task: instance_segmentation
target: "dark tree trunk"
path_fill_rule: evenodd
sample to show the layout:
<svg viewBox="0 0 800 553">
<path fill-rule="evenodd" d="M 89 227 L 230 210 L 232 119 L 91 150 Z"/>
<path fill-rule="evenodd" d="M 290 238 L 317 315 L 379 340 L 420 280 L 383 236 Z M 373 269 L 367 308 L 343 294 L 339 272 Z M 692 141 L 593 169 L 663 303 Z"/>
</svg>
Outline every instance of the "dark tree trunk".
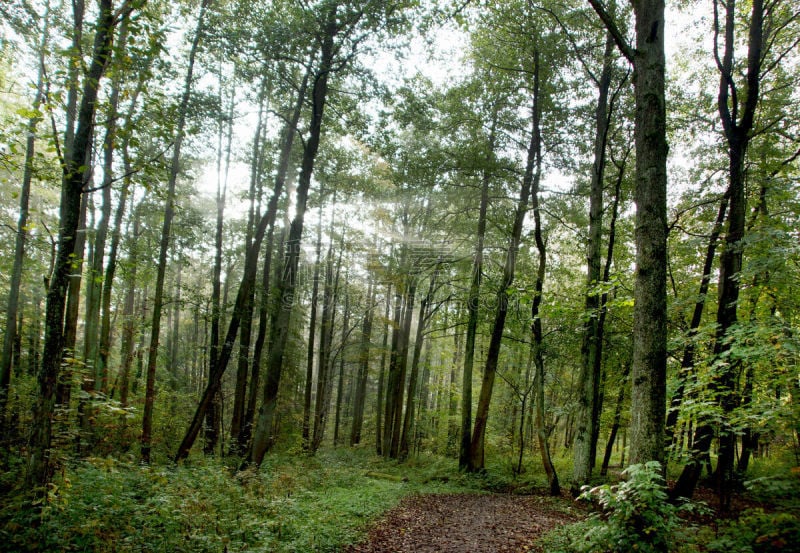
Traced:
<svg viewBox="0 0 800 553">
<path fill-rule="evenodd" d="M 55 466 L 55 460 L 50 453 L 52 434 L 51 428 L 59 370 L 63 356 L 65 303 L 78 227 L 80 208 L 86 169 L 84 164 L 90 149 L 99 84 L 111 51 L 113 36 L 114 15 L 111 0 L 101 0 L 100 4 L 90 67 L 84 83 L 77 121 L 77 128 L 69 157 L 64 160 L 60 214 L 60 226 L 56 261 L 47 296 L 45 322 L 45 341 L 42 367 L 38 376 L 39 392 L 33 407 L 26 485 L 30 489 L 43 488 L 50 482 Z"/>
<path fill-rule="evenodd" d="M 327 14 L 322 37 L 320 66 L 314 77 L 311 102 L 312 106 L 312 116 L 308 131 L 308 137 L 304 147 L 297 193 L 296 214 L 289 231 L 284 260 L 283 277 L 278 284 L 278 307 L 273 319 L 270 332 L 270 350 L 267 363 L 263 400 L 258 416 L 253 442 L 248 455 L 247 463 L 259 466 L 272 441 L 271 432 L 280 381 L 284 355 L 294 301 L 294 296 L 305 212 L 311 178 L 321 137 L 322 121 L 328 90 L 328 84 L 334 53 L 334 39 L 339 29 L 337 25 L 337 4 L 332 4 Z"/>
<path fill-rule="evenodd" d="M 471 440 L 467 470 L 471 472 L 483 470 L 485 465 L 484 452 L 484 445 L 490 405 L 508 307 L 508 289 L 513 283 L 515 274 L 516 260 L 524 221 L 527 210 L 534 174 L 534 167 L 538 136 L 534 127 L 528 149 L 526 166 L 515 215 L 501 282 L 496 297 L 497 308 L 491 335 Z M 533 114 L 538 112 L 538 98 L 535 93 L 533 104 Z"/>
<path fill-rule="evenodd" d="M 5 428 L 6 405 L 10 389 L 11 376 L 14 365 L 19 363 L 19 357 L 13 355 L 14 343 L 20 334 L 16 332 L 18 308 L 20 301 L 20 291 L 28 228 L 29 203 L 33 173 L 33 162 L 35 154 L 35 144 L 36 130 L 42 117 L 37 114 L 29 119 L 26 129 L 26 146 L 22 180 L 19 196 L 19 214 L 16 228 L 14 258 L 11 274 L 9 294 L 6 306 L 6 319 L 5 332 L 0 360 L 0 428 Z M 44 89 L 45 53 L 49 39 L 50 9 L 48 2 L 43 18 L 41 39 L 39 45 L 39 63 L 35 96 L 32 103 L 32 111 L 37 112 L 42 104 Z"/>
<path fill-rule="evenodd" d="M 163 223 L 160 241 L 158 263 L 154 294 L 151 327 L 151 336 L 148 352 L 145 399 L 143 414 L 141 441 L 141 461 L 148 465 L 151 458 L 152 420 L 155 397 L 155 382 L 163 301 L 163 292 L 172 223 L 174 216 L 175 189 L 180 166 L 181 147 L 184 139 L 186 120 L 193 82 L 194 64 L 198 48 L 204 28 L 206 10 L 211 0 L 203 0 L 199 11 L 197 23 L 189 55 L 187 72 L 180 105 L 178 111 L 178 118 L 166 194 Z"/>
<path fill-rule="evenodd" d="M 600 325 L 601 294 L 598 289 L 601 278 L 601 258 L 604 180 L 606 161 L 606 148 L 610 114 L 609 101 L 614 45 L 612 36 L 607 32 L 601 75 L 597 81 L 598 97 L 595 115 L 594 157 L 590 187 L 589 228 L 587 250 L 587 288 L 585 300 L 586 321 L 581 351 L 582 363 L 578 386 L 579 395 L 576 432 L 573 447 L 573 472 L 571 486 L 573 494 L 577 494 L 581 485 L 589 482 L 596 455 L 596 438 L 593 430 L 599 424 L 599 389 L 602 358 L 602 329 Z"/>
<path fill-rule="evenodd" d="M 472 391 L 475 344 L 479 312 L 480 291 L 483 269 L 483 255 L 486 226 L 486 219 L 489 197 L 489 186 L 493 174 L 487 166 L 483 172 L 481 184 L 481 195 L 476 236 L 475 253 L 472 269 L 472 274 L 467 303 L 467 319 L 466 342 L 464 353 L 461 405 L 461 425 L 459 455 L 459 470 L 465 470 L 469 468 L 469 455 L 472 438 L 471 432 L 472 418 Z M 487 165 L 493 160 L 495 145 L 495 129 L 497 122 L 497 109 L 495 109 L 488 145 Z"/>
</svg>

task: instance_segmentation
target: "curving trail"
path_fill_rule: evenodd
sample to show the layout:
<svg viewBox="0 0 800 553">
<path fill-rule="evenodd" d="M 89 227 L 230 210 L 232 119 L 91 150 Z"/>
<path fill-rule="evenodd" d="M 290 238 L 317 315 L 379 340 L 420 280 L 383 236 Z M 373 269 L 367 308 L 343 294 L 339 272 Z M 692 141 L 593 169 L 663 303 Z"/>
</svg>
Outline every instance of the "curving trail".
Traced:
<svg viewBox="0 0 800 553">
<path fill-rule="evenodd" d="M 366 542 L 350 546 L 343 551 L 347 553 L 481 553 L 518 552 L 537 551 L 536 546 L 539 537 L 553 528 L 576 521 L 577 516 L 556 507 L 549 498 L 538 496 L 523 496 L 492 494 L 451 494 L 447 495 L 421 495 L 408 497 L 383 517 L 370 531 Z"/>
</svg>

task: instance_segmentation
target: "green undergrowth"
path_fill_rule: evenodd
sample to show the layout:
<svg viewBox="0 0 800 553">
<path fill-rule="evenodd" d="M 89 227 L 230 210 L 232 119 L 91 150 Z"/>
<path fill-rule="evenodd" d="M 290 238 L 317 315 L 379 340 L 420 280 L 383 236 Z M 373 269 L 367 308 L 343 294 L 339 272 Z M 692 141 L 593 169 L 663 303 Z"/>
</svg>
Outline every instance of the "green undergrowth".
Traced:
<svg viewBox="0 0 800 553">
<path fill-rule="evenodd" d="M 424 458 L 401 464 L 385 461 L 363 450 L 324 450 L 312 458 L 298 451 L 268 455 L 260 471 L 237 472 L 223 462 L 194 458 L 180 466 L 145 466 L 108 458 L 89 459 L 71 465 L 54 483 L 38 514 L 28 504 L 5 501 L 0 522 L 0 551 L 175 552 L 295 552 L 334 551 L 361 538 L 368 524 L 408 494 L 477 491 L 481 481 L 458 474 L 452 459 Z"/>
</svg>

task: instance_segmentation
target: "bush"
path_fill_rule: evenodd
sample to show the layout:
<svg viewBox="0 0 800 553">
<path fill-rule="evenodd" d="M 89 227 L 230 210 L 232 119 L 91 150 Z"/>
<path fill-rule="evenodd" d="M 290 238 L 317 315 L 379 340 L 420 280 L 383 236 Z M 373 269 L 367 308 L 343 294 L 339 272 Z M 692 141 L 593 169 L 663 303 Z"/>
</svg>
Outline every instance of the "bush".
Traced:
<svg viewBox="0 0 800 553">
<path fill-rule="evenodd" d="M 602 510 L 585 521 L 571 526 L 566 532 L 565 544 L 561 544 L 565 551 L 592 553 L 628 553 L 634 551 L 646 553 L 664 553 L 677 550 L 681 542 L 679 536 L 680 520 L 678 516 L 679 508 L 669 502 L 664 481 L 661 475 L 661 465 L 657 462 L 650 462 L 643 465 L 632 465 L 623 472 L 627 479 L 617 485 L 604 485 L 589 489 L 585 487 L 580 499 L 597 501 Z"/>
<path fill-rule="evenodd" d="M 740 516 L 738 520 L 724 524 L 720 529 L 718 535 L 708 546 L 707 550 L 711 553 L 800 553 L 800 519 L 797 514 L 788 512 L 768 513 L 760 509 L 748 510 Z"/>
</svg>

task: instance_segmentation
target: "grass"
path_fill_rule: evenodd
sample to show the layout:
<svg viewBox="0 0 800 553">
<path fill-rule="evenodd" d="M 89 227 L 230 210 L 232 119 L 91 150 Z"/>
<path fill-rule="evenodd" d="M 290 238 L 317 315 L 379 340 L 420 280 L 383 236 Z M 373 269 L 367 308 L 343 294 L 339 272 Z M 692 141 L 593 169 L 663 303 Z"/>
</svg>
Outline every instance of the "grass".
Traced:
<svg viewBox="0 0 800 553">
<path fill-rule="evenodd" d="M 0 551 L 189 552 L 315 552 L 334 551 L 363 537 L 367 524 L 410 493 L 478 491 L 482 481 L 458 474 L 455 462 L 431 457 L 400 464 L 381 459 L 364 450 L 323 450 L 312 458 L 297 451 L 269 455 L 260 471 L 238 474 L 220 461 L 197 458 L 181 466 L 144 466 L 107 458 L 92 458 L 72 465 L 56 480 L 39 515 L 22 504 L 6 505 L 0 521 Z M 368 470 L 401 477 L 408 481 L 368 477 Z"/>
</svg>

